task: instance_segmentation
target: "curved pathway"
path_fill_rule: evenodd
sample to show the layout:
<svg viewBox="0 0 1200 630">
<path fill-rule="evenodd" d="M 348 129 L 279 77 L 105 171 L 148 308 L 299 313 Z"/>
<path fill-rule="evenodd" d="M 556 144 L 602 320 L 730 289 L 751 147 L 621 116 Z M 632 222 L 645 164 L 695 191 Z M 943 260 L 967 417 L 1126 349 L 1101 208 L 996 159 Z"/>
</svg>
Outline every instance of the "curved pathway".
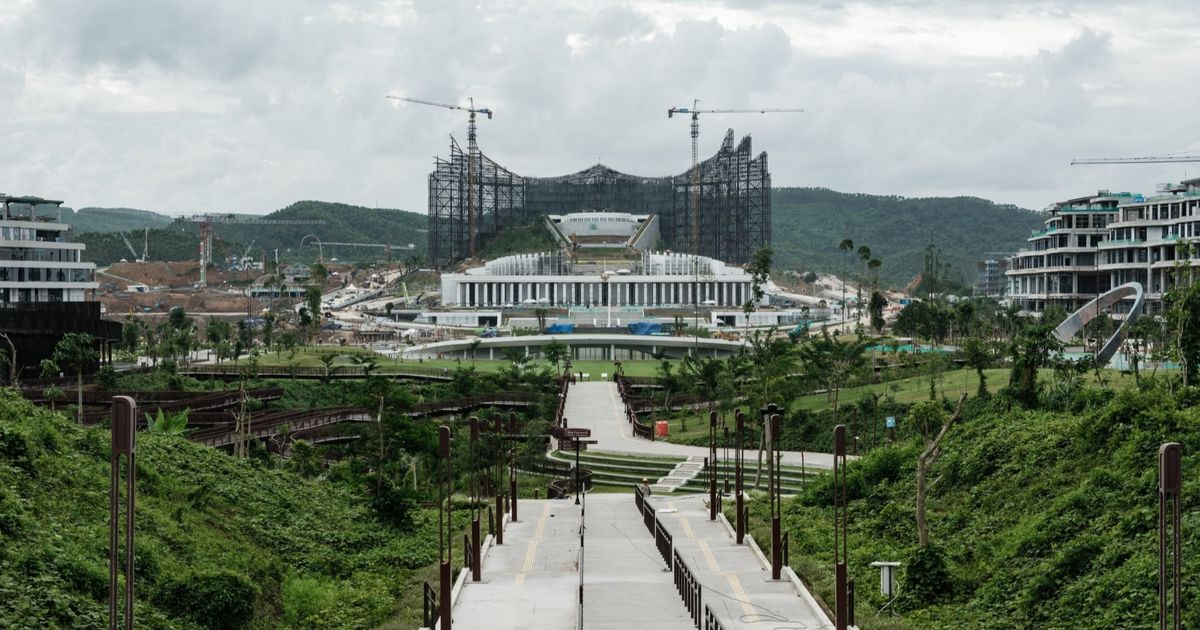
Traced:
<svg viewBox="0 0 1200 630">
<path fill-rule="evenodd" d="M 708 448 L 684 445 L 657 440 L 651 441 L 633 436 L 631 425 L 626 422 L 616 384 L 611 382 L 581 382 L 569 386 L 564 414 L 570 427 L 589 428 L 592 432 L 591 438 L 599 442 L 589 450 L 634 455 L 687 457 L 691 456 L 708 457 Z M 821 469 L 833 468 L 833 454 L 816 452 L 782 451 L 782 463 L 786 466 L 808 466 Z M 746 461 L 752 461 L 755 456 L 748 448 Z"/>
</svg>

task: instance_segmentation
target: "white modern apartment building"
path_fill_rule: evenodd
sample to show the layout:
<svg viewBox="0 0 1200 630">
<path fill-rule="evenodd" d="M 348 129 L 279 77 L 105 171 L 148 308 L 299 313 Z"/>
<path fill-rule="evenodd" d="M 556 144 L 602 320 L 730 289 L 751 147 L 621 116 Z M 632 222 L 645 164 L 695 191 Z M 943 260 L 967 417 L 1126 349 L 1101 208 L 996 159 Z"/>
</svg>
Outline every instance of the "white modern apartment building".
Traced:
<svg viewBox="0 0 1200 630">
<path fill-rule="evenodd" d="M 639 260 L 617 262 L 607 265 L 571 263 L 560 251 L 536 254 L 521 254 L 500 258 L 461 273 L 444 273 L 441 277 L 442 303 L 447 306 L 481 308 L 538 304 L 587 307 L 602 306 L 639 306 L 650 307 L 703 305 L 727 307 L 739 307 L 752 298 L 752 277 L 746 270 L 704 256 L 665 252 L 643 252 Z"/>
<path fill-rule="evenodd" d="M 1030 246 L 1011 257 L 1008 273 L 1008 296 L 1027 311 L 1042 312 L 1049 304 L 1058 304 L 1071 311 L 1114 286 L 1135 281 L 1142 284 L 1146 292 L 1146 310 L 1153 313 L 1161 310 L 1163 297 L 1179 268 L 1200 265 L 1200 259 L 1189 259 L 1181 253 L 1185 242 L 1200 239 L 1200 177 L 1175 185 L 1162 185 L 1154 196 L 1101 191 L 1094 195 L 1063 201 L 1049 208 L 1045 227 L 1029 237 Z M 1129 304 L 1119 304 L 1113 309 L 1119 315 Z"/>
<path fill-rule="evenodd" d="M 56 212 L 63 202 L 35 197 L 16 197 L 0 194 L 0 305 L 23 303 L 82 302 L 87 300 L 87 291 L 98 287 L 95 277 L 95 264 L 81 260 L 85 245 L 66 241 L 65 235 L 71 227 L 43 214 L 50 208 Z"/>
</svg>

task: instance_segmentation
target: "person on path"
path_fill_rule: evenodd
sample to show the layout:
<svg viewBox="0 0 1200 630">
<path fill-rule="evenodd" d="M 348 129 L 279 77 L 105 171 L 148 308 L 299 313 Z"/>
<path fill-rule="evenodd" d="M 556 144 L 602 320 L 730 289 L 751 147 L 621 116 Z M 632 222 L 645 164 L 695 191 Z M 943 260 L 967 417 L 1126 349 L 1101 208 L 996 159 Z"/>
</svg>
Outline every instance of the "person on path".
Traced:
<svg viewBox="0 0 1200 630">
<path fill-rule="evenodd" d="M 644 496 L 650 496 L 650 487 L 648 481 L 648 479 L 644 477 L 641 482 L 641 488 Z"/>
</svg>

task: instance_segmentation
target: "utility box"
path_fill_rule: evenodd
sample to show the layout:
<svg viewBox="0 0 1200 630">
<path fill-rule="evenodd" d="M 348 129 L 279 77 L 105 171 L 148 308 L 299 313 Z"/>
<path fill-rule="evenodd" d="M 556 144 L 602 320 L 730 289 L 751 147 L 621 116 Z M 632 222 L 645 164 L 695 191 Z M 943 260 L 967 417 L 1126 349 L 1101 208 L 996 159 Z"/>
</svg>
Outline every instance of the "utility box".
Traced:
<svg viewBox="0 0 1200 630">
<path fill-rule="evenodd" d="M 888 561 L 877 561 L 870 563 L 870 566 L 880 569 L 880 586 L 882 595 L 889 600 L 894 599 L 897 593 L 897 582 L 896 573 L 901 564 L 900 562 Z"/>
</svg>

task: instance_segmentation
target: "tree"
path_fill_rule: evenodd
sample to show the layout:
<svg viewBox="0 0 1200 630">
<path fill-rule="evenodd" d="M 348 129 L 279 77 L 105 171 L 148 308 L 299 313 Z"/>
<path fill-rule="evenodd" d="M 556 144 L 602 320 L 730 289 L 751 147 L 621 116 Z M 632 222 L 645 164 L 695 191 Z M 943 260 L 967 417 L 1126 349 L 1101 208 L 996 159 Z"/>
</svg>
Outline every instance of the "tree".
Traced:
<svg viewBox="0 0 1200 630">
<path fill-rule="evenodd" d="M 877 334 L 881 333 L 885 324 L 884 314 L 884 310 L 888 302 L 886 298 L 878 291 L 873 291 L 871 295 L 868 308 L 870 316 L 870 324 Z"/>
<path fill-rule="evenodd" d="M 1172 333 L 1174 349 L 1181 368 L 1182 383 L 1185 388 L 1190 385 L 1192 376 L 1200 369 L 1200 282 L 1199 283 L 1176 284 L 1166 296 L 1165 302 L 1168 324 Z"/>
<path fill-rule="evenodd" d="M 394 310 L 395 306 L 394 302 L 387 302 L 385 305 L 385 310 L 386 314 L 390 316 Z"/>
<path fill-rule="evenodd" d="M 1039 369 L 1047 364 L 1053 354 L 1061 351 L 1062 345 L 1053 334 L 1053 324 L 1039 323 L 1026 328 L 1010 347 L 1012 366 L 1009 386 L 1013 393 L 1015 399 L 1030 407 L 1036 406 L 1040 387 L 1037 377 Z"/>
<path fill-rule="evenodd" d="M 98 359 L 95 339 L 88 333 L 66 333 L 55 347 L 52 357 L 53 362 L 58 366 L 72 369 L 76 376 L 77 398 L 77 419 L 82 425 L 83 405 L 83 397 L 82 388 L 84 372 Z"/>
<path fill-rule="evenodd" d="M 328 277 L 328 269 L 322 262 L 316 262 L 310 269 L 311 277 L 319 284 L 323 284 Z"/>
<path fill-rule="evenodd" d="M 474 365 L 476 358 L 477 352 L 482 343 L 482 339 L 476 338 L 471 341 L 469 347 L 470 352 L 471 356 L 472 365 Z"/>
<path fill-rule="evenodd" d="M 309 316 L 308 326 L 314 330 L 319 329 L 322 318 L 321 301 L 321 292 L 319 287 L 310 285 L 305 288 L 305 308 L 307 309 Z"/>
<path fill-rule="evenodd" d="M 968 337 L 963 342 L 961 347 L 964 359 L 967 365 L 976 370 L 979 380 L 978 395 L 981 399 L 989 396 L 984 369 L 990 366 L 992 357 L 987 342 L 977 337 Z"/>
<path fill-rule="evenodd" d="M 263 323 L 261 333 L 261 338 L 267 350 L 271 349 L 276 328 L 276 316 L 272 313 L 268 312 L 263 315 Z"/>
<path fill-rule="evenodd" d="M 538 322 L 538 329 L 539 333 L 545 332 L 548 313 L 548 309 L 541 307 L 534 308 L 534 315 Z"/>
<path fill-rule="evenodd" d="M 759 330 L 749 337 L 750 345 L 749 356 L 755 377 L 761 389 L 761 407 L 765 408 L 771 401 L 773 384 L 791 375 L 795 368 L 796 355 L 794 351 L 795 346 L 786 339 L 775 338 L 775 329 L 764 334 Z M 761 428 L 756 467 L 755 488 L 761 483 L 763 454 L 775 437 L 768 435 L 768 427 L 765 422 Z M 755 414 L 749 414 L 752 419 Z"/>
<path fill-rule="evenodd" d="M 958 400 L 957 407 L 953 415 L 943 421 L 941 428 L 937 435 L 930 440 L 927 431 L 924 436 L 926 447 L 918 457 L 916 475 L 916 522 L 918 534 L 918 545 L 925 548 L 929 543 L 929 535 L 926 514 L 926 503 L 927 493 L 940 481 L 940 477 L 931 483 L 926 484 L 926 478 L 931 468 L 941 454 L 941 443 L 952 426 L 960 419 L 963 406 L 967 394 L 963 393 Z M 912 413 L 919 413 L 917 409 L 929 410 L 938 419 L 944 418 L 944 414 L 939 406 L 935 403 L 920 403 Z"/>
<path fill-rule="evenodd" d="M 848 271 L 845 256 L 843 256 L 843 272 L 840 279 L 841 289 L 841 305 L 842 312 L 841 314 L 843 323 L 847 315 L 846 300 L 846 279 L 848 275 Z M 846 238 L 840 242 L 838 249 L 844 252 L 852 253 L 855 249 L 853 239 Z"/>
<path fill-rule="evenodd" d="M 750 323 L 750 316 L 756 309 L 757 304 L 763 299 L 765 293 L 763 288 L 767 281 L 771 270 L 773 252 L 768 246 L 756 250 L 747 268 L 751 275 L 751 295 L 743 305 L 743 312 L 746 317 L 746 330 L 749 331 Z"/>
<path fill-rule="evenodd" d="M 324 384 L 328 384 L 331 373 L 331 367 L 333 363 L 338 355 L 332 352 L 324 352 L 319 357 L 319 361 L 321 362 L 324 369 L 324 373 L 322 381 Z"/>
<path fill-rule="evenodd" d="M 185 310 L 180 306 L 173 306 L 168 313 L 168 322 L 171 327 L 176 330 L 183 330 L 192 326 L 192 320 L 187 315 Z"/>
<path fill-rule="evenodd" d="M 52 385 L 43 389 L 43 397 L 50 403 L 51 411 L 56 411 L 56 402 L 65 398 L 65 392 L 57 386 Z"/>
<path fill-rule="evenodd" d="M 570 349 L 566 344 L 557 340 L 553 340 L 543 347 L 543 354 L 547 361 L 551 362 L 555 367 L 557 371 L 570 355 Z"/>
<path fill-rule="evenodd" d="M 127 317 L 122 327 L 120 347 L 132 353 L 137 353 L 141 335 L 141 327 L 131 317 Z"/>
</svg>

